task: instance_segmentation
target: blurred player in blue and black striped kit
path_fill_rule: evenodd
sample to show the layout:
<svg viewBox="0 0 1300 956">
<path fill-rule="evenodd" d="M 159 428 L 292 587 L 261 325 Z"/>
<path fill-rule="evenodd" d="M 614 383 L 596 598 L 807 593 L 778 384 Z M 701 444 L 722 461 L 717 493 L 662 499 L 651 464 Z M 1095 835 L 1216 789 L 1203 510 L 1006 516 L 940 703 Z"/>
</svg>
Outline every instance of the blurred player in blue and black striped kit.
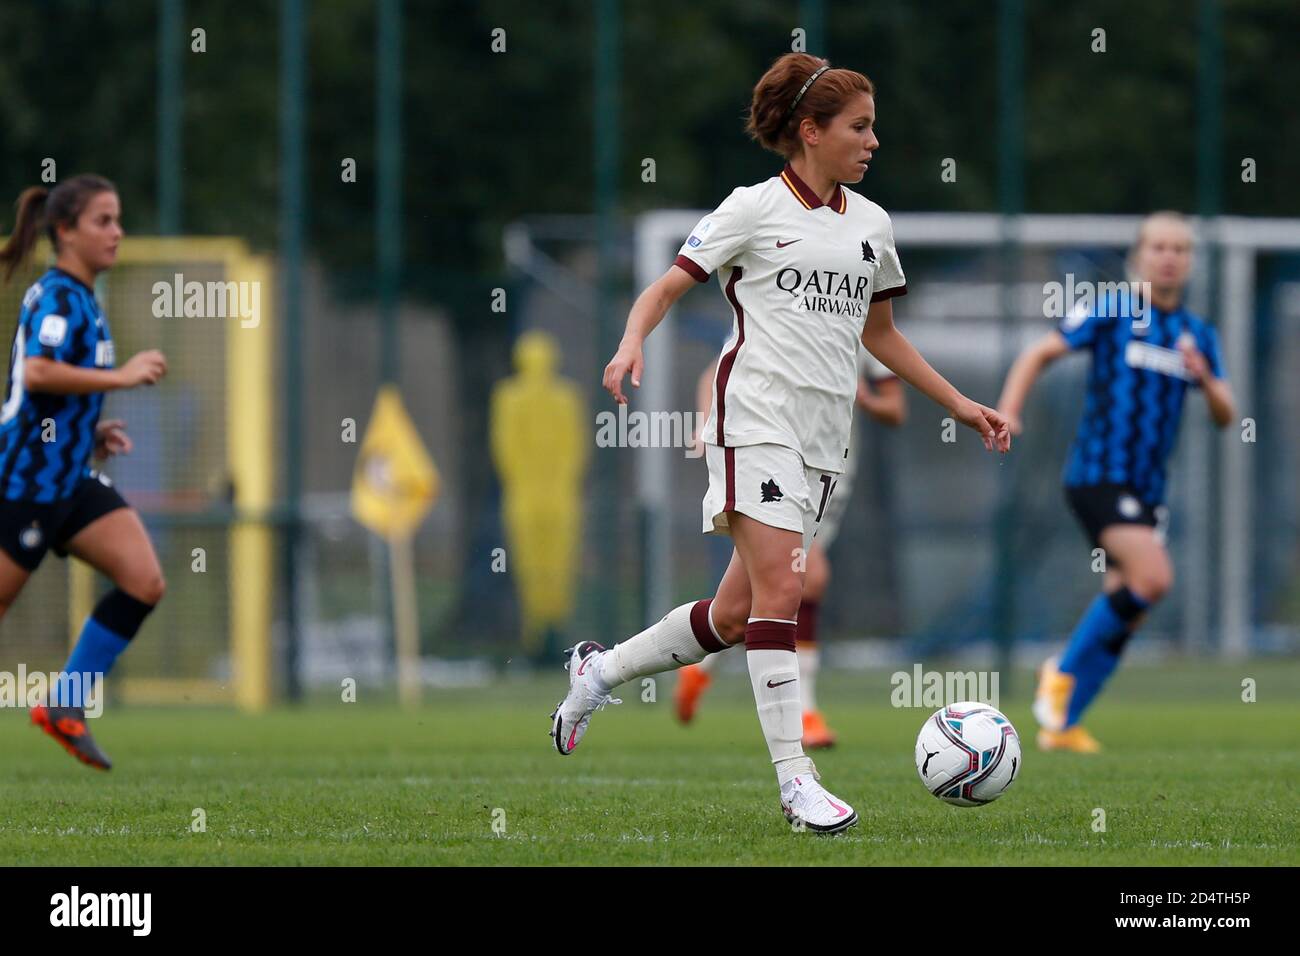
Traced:
<svg viewBox="0 0 1300 956">
<path fill-rule="evenodd" d="M 1145 218 L 1128 264 L 1139 291 L 1122 288 L 1097 297 L 1095 308 L 1073 310 L 1054 332 L 1024 350 L 1010 370 L 998 407 L 1019 433 L 1021 408 L 1034 381 L 1046 366 L 1070 351 L 1089 350 L 1093 354 L 1085 406 L 1065 472 L 1066 498 L 1094 548 L 1103 548 L 1107 559 L 1103 591 L 1084 612 L 1063 654 L 1044 663 L 1033 710 L 1040 726 L 1039 748 L 1095 753 L 1101 747 L 1078 721 L 1116 667 L 1124 647 L 1146 613 L 1173 586 L 1173 568 L 1164 544 L 1166 464 L 1176 440 L 1187 388 L 1202 390 L 1214 423 L 1223 428 L 1235 418 L 1233 395 L 1225 379 L 1215 329 L 1185 308 L 1184 294 L 1192 262 L 1193 237 L 1189 222 L 1180 214 L 1160 211 Z"/>
<path fill-rule="evenodd" d="M 156 349 L 139 353 L 116 369 L 108 323 L 92 289 L 97 275 L 114 265 L 122 235 L 119 198 L 111 181 L 95 175 L 80 175 L 49 189 L 34 186 L 20 194 L 14 231 L 0 253 L 7 282 L 30 253 L 43 227 L 56 253 L 56 263 L 26 291 L 15 330 L 0 422 L 0 616 L 10 607 L 51 546 L 59 556 L 76 555 L 110 578 L 115 586 L 96 605 L 46 703 L 32 707 L 31 719 L 81 761 L 106 771 L 111 765 L 88 731 L 85 709 L 97 679 L 107 674 L 164 593 L 164 581 L 156 554 L 141 520 L 103 474 L 88 466 L 92 455 L 101 460 L 132 449 L 121 420 L 98 421 L 106 391 L 157 383 L 166 372 L 165 357 Z"/>
</svg>

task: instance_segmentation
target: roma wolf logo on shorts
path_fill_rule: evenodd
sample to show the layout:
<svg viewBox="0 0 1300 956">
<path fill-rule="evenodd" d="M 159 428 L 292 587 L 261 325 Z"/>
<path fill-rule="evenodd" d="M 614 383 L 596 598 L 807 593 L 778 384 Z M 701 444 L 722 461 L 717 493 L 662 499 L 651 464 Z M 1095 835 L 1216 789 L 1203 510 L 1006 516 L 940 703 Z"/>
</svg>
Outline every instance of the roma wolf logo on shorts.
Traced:
<svg viewBox="0 0 1300 956">
<path fill-rule="evenodd" d="M 764 503 L 778 501 L 783 497 L 783 493 L 773 478 L 761 484 L 760 488 L 762 496 L 760 501 Z"/>
</svg>

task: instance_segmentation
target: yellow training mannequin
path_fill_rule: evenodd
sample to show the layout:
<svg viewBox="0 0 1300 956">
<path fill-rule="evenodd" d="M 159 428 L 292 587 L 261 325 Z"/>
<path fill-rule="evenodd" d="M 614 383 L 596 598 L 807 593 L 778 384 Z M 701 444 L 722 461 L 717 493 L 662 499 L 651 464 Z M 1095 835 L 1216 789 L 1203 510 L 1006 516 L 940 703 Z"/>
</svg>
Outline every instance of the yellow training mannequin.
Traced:
<svg viewBox="0 0 1300 956">
<path fill-rule="evenodd" d="M 583 401 L 575 384 L 556 375 L 560 355 L 551 335 L 535 331 L 521 335 L 514 349 L 515 374 L 494 385 L 490 410 L 491 450 L 503 491 L 502 513 L 507 534 L 507 565 L 515 580 L 521 605 L 523 643 L 528 654 L 538 654 L 544 633 L 562 628 L 572 612 L 581 526 L 582 483 L 589 456 L 589 435 Z"/>
</svg>

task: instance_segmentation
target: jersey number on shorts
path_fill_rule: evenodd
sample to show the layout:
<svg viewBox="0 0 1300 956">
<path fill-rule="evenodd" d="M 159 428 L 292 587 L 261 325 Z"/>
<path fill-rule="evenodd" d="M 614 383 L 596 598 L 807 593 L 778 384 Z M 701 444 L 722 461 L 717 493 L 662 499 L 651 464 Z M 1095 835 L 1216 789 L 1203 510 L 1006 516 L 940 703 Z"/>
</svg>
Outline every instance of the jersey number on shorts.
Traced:
<svg viewBox="0 0 1300 956">
<path fill-rule="evenodd" d="M 823 484 L 823 493 L 815 521 L 820 522 L 825 508 L 837 482 L 832 480 L 831 475 L 823 474 L 820 479 Z"/>
</svg>

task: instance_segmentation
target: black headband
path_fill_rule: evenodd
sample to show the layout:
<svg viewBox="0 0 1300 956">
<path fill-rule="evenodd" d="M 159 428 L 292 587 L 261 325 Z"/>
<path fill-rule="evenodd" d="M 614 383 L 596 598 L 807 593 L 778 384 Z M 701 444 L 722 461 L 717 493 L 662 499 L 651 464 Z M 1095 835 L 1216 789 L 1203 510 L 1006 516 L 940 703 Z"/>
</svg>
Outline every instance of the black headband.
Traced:
<svg viewBox="0 0 1300 956">
<path fill-rule="evenodd" d="M 795 97 L 787 113 L 782 125 L 784 126 L 793 116 L 801 100 L 805 94 L 818 77 L 829 68 L 829 65 L 823 65 L 811 74 L 798 93 Z"/>
</svg>

